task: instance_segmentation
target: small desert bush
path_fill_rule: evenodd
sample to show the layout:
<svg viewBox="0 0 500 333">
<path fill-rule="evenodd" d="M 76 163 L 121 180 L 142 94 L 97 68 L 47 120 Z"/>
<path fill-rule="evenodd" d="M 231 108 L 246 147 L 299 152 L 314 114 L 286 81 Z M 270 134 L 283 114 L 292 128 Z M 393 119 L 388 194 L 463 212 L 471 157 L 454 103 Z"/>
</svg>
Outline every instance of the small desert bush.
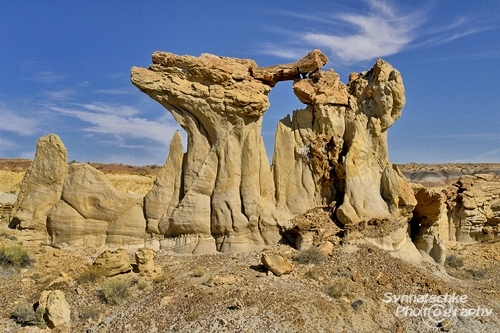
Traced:
<svg viewBox="0 0 500 333">
<path fill-rule="evenodd" d="M 205 271 L 204 269 L 200 267 L 196 267 L 193 271 L 193 276 L 196 277 L 203 277 L 205 275 Z"/>
<path fill-rule="evenodd" d="M 294 258 L 294 260 L 302 264 L 320 264 L 326 261 L 327 260 L 327 256 L 319 250 L 316 246 L 313 246 L 305 250 L 299 252 Z"/>
<path fill-rule="evenodd" d="M 99 310 L 96 306 L 91 305 L 91 306 L 84 307 L 80 312 L 79 314 L 79 318 L 83 320 L 89 320 L 87 319 L 97 320 L 99 316 L 100 311 Z"/>
<path fill-rule="evenodd" d="M 126 280 L 114 279 L 110 279 L 101 284 L 102 292 L 102 297 L 105 303 L 112 305 L 118 305 L 129 298 L 130 298 L 131 294 L 130 281 Z"/>
<path fill-rule="evenodd" d="M 76 279 L 78 283 L 82 284 L 87 283 L 91 283 L 95 282 L 101 278 L 102 274 L 102 272 L 100 268 L 92 265 L 92 266 L 87 267 Z"/>
<path fill-rule="evenodd" d="M 144 281 L 141 281 L 137 283 L 137 288 L 142 291 L 143 290 L 144 290 L 148 287 L 148 283 Z"/>
<path fill-rule="evenodd" d="M 320 270 L 316 267 L 312 267 L 312 268 L 308 270 L 305 274 L 306 277 L 310 279 L 318 281 L 320 278 Z"/>
<path fill-rule="evenodd" d="M 10 244 L 6 245 L 0 245 L 0 266 L 7 268 L 17 268 L 21 267 L 22 268 L 26 267 L 31 266 L 34 261 L 35 260 L 31 259 L 26 250 L 21 244 Z"/>
<path fill-rule="evenodd" d="M 327 292 L 329 296 L 337 299 L 343 297 L 343 296 L 347 296 L 347 297 L 351 295 L 349 290 L 349 286 L 347 280 L 343 279 L 339 279 L 339 280 L 334 281 L 334 283 L 328 287 Z"/>
<path fill-rule="evenodd" d="M 43 315 L 41 311 L 37 306 L 36 311 L 34 306 L 30 304 L 26 301 L 23 301 L 16 306 L 11 316 L 11 318 L 15 320 L 17 324 L 26 325 L 37 326 L 41 328 L 45 328 L 45 323 L 43 319 Z"/>
<path fill-rule="evenodd" d="M 446 257 L 445 264 L 446 265 L 452 268 L 459 268 L 465 265 L 463 259 L 453 254 Z"/>
<path fill-rule="evenodd" d="M 158 284 L 161 283 L 165 282 L 167 278 L 164 274 L 160 274 L 162 275 L 159 275 L 155 277 L 154 276 L 153 282 L 158 283 Z"/>
<path fill-rule="evenodd" d="M 195 321 L 199 318 L 200 314 L 199 312 L 195 311 L 196 312 L 192 312 L 188 315 L 187 320 L 190 321 Z"/>
</svg>

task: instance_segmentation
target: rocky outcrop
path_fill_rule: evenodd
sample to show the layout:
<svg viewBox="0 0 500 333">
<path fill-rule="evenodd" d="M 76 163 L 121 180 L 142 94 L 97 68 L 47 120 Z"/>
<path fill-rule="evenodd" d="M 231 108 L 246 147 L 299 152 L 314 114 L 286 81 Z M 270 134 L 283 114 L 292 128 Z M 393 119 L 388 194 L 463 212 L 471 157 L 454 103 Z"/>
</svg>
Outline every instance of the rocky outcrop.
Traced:
<svg viewBox="0 0 500 333">
<path fill-rule="evenodd" d="M 348 231 L 362 231 L 369 225 L 379 231 L 370 234 L 374 243 L 391 249 L 402 246 L 406 238 L 407 223 L 416 202 L 412 189 L 396 166 L 389 163 L 387 148 L 387 130 L 400 116 L 405 103 L 404 88 L 399 72 L 380 58 L 371 70 L 350 76 L 348 85 L 344 84 L 333 70 L 321 71 L 328 58 L 317 49 L 295 63 L 259 68 L 254 61 L 203 54 L 199 57 L 181 56 L 163 52 L 153 53 L 153 63 L 148 69 L 132 67 L 131 80 L 135 86 L 168 109 L 176 120 L 187 132 L 187 152 L 183 152 L 180 134 L 176 133 L 172 139 L 169 155 L 150 191 L 144 196 L 119 192 L 100 171 L 87 164 L 73 163 L 67 169 L 65 150 L 56 135 L 40 139 L 35 161 L 26 176 L 13 223 L 21 229 L 32 228 L 49 235 L 52 243 L 62 246 L 152 247 L 184 253 L 200 253 L 240 251 L 264 248 L 266 244 L 276 244 L 294 216 L 317 206 L 329 206 L 335 222 Z M 283 119 L 278 125 L 272 169 L 269 164 L 261 133 L 262 117 L 269 105 L 268 95 L 272 87 L 283 80 L 293 80 L 294 93 L 306 107 Z M 42 206 L 28 201 L 39 200 L 41 194 L 47 195 Z M 302 247 L 312 246 L 310 240 L 298 238 Z M 59 154 L 55 162 L 46 156 Z"/>
<path fill-rule="evenodd" d="M 450 229 L 450 240 L 461 242 L 472 242 L 495 238 L 500 236 L 500 176 L 493 174 L 479 174 L 462 176 L 454 186 L 448 197 L 448 210 Z"/>
<path fill-rule="evenodd" d="M 445 243 L 449 238 L 449 228 L 446 203 L 446 197 L 444 192 L 438 189 L 429 189 L 420 185 L 414 184 L 415 195 L 418 202 L 413 212 L 413 217 L 410 223 L 412 240 L 418 250 L 425 259 L 431 259 L 439 264 L 443 265 L 445 261 Z"/>
<path fill-rule="evenodd" d="M 411 187 L 397 168 L 389 162 L 387 147 L 387 130 L 399 117 L 405 103 L 404 88 L 399 72 L 386 62 L 378 60 L 372 70 L 358 74 L 351 74 L 349 84 L 343 84 L 333 70 L 316 72 L 301 80 L 296 80 L 293 86 L 295 94 L 308 107 L 294 112 L 292 118 L 288 116 L 280 121 L 276 134 L 276 143 L 273 161 L 273 171 L 276 188 L 276 196 L 278 207 L 285 209 L 294 214 L 300 213 L 313 206 L 334 204 L 337 208 L 336 217 L 344 226 L 352 226 L 375 219 L 399 219 L 407 221 L 416 202 Z"/>
<path fill-rule="evenodd" d="M 277 242 L 279 238 L 279 220 L 276 215 L 273 182 L 261 134 L 262 116 L 269 106 L 268 95 L 272 86 L 279 80 L 295 78 L 322 67 L 327 58 L 318 51 L 314 51 L 297 63 L 260 69 L 253 61 L 227 58 L 204 54 L 198 58 L 159 52 L 153 53 L 153 63 L 149 69 L 132 67 L 132 83 L 144 92 L 167 108 L 188 134 L 188 149 L 182 165 L 182 189 L 178 192 L 166 190 L 176 195 L 160 210 L 163 214 L 158 223 L 158 231 L 167 237 L 172 238 L 188 235 L 196 244 L 196 238 L 215 239 L 212 250 L 225 251 L 245 250 Z M 155 231 L 155 220 L 159 215 L 150 214 L 152 221 L 150 231 Z M 171 161 L 178 160 L 172 155 Z M 170 205 L 178 201 L 177 205 Z"/>
<path fill-rule="evenodd" d="M 58 136 L 53 134 L 49 134 L 40 138 L 37 143 L 35 158 L 25 175 L 20 185 L 20 192 L 13 210 L 10 227 L 24 230 L 28 230 L 30 234 L 30 239 L 47 241 L 46 224 L 47 215 L 52 208 L 59 199 L 62 191 L 64 181 L 67 171 L 67 151 L 64 145 Z"/>
<path fill-rule="evenodd" d="M 143 246 L 146 223 L 143 212 L 143 196 L 131 193 L 127 194 L 122 193 L 115 189 L 103 173 L 87 164 L 74 163 L 69 166 L 68 174 L 65 180 L 60 199 L 49 213 L 47 221 L 47 230 L 50 236 L 52 243 L 60 245 L 75 246 L 100 246 L 107 245 L 113 247 L 127 246 L 126 247 Z"/>
<path fill-rule="evenodd" d="M 397 168 L 389 163 L 387 155 L 387 130 L 400 115 L 405 102 L 404 89 L 400 74 L 384 61 L 379 60 L 371 71 L 352 75 L 347 86 L 339 81 L 339 77 L 333 70 L 321 71 L 328 58 L 316 49 L 300 60 L 291 64 L 260 68 L 252 61 L 202 54 L 199 58 L 160 52 L 153 53 L 153 63 L 148 69 L 133 67 L 131 78 L 134 85 L 167 108 L 188 134 L 188 147 L 182 163 L 182 175 L 177 171 L 181 160 L 179 139 L 173 139 L 171 153 L 164 167 L 164 172 L 146 198 L 146 215 L 149 233 L 158 232 L 170 240 L 161 242 L 162 247 L 182 252 L 229 251 L 249 249 L 276 242 L 280 237 L 279 232 L 287 223 L 290 217 L 318 205 L 335 204 L 337 220 L 348 226 L 379 219 L 397 219 L 406 223 L 416 202 L 411 188 Z M 284 80 L 294 80 L 294 93 L 307 107 L 282 120 L 278 125 L 272 172 L 269 168 L 261 134 L 262 116 L 269 105 L 268 97 L 271 87 Z M 197 245 L 203 243 L 203 251 Z"/>
<path fill-rule="evenodd" d="M 95 260 L 93 264 L 99 271 L 103 276 L 110 277 L 120 274 L 126 273 L 131 271 L 132 267 L 130 264 L 129 256 L 126 250 L 122 249 L 118 249 L 114 250 L 107 250 L 100 254 Z"/>
<path fill-rule="evenodd" d="M 144 201 L 145 211 L 145 215 L 147 222 L 147 233 L 160 233 L 158 226 L 161 219 L 167 219 L 178 205 L 181 191 L 182 173 L 182 166 L 184 155 L 180 133 L 177 131 L 174 135 L 171 143 L 168 157 L 166 162 L 159 172 L 150 191 L 146 195 Z"/>
</svg>

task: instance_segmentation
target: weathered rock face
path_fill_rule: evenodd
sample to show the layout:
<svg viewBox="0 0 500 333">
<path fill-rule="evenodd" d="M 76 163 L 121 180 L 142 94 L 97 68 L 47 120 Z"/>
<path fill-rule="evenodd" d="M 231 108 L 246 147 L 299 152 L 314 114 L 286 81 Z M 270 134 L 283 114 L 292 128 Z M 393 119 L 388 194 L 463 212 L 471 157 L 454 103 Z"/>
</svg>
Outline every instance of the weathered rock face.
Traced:
<svg viewBox="0 0 500 333">
<path fill-rule="evenodd" d="M 29 230 L 31 234 L 30 238 L 47 241 L 46 224 L 46 219 L 49 212 L 60 197 L 62 190 L 64 181 L 67 171 L 67 151 L 64 145 L 58 136 L 54 134 L 50 134 L 40 138 L 37 143 L 35 158 L 20 184 L 20 192 L 13 210 L 11 223 L 11 227 Z"/>
<path fill-rule="evenodd" d="M 66 300 L 63 292 L 59 290 L 51 290 L 49 291 L 43 291 L 40 297 L 39 302 L 39 307 L 45 321 L 48 327 L 52 329 L 57 328 L 62 332 L 69 332 L 71 321 L 71 312 L 70 307 Z"/>
<path fill-rule="evenodd" d="M 149 233 L 159 233 L 172 240 L 163 242 L 162 247 L 179 251 L 198 252 L 197 245 L 203 243 L 204 251 L 210 251 L 210 237 L 215 239 L 213 250 L 227 251 L 248 249 L 276 242 L 281 236 L 277 233 L 291 215 L 303 212 L 317 205 L 336 203 L 338 220 L 347 226 L 376 219 L 396 218 L 406 222 L 416 202 L 411 188 L 398 170 L 389 163 L 387 155 L 387 130 L 400 115 L 405 102 L 404 89 L 400 74 L 384 61 L 379 60 L 371 71 L 351 76 L 348 86 L 344 85 L 334 71 L 319 71 L 328 59 L 316 49 L 296 63 L 263 68 L 258 68 L 254 61 L 226 58 L 203 54 L 199 58 L 160 52 L 153 53 L 153 64 L 147 69 L 132 67 L 131 81 L 134 85 L 167 108 L 188 134 L 188 147 L 182 163 L 182 175 L 177 172 L 181 159 L 179 140 L 174 138 L 171 151 L 162 175 L 146 198 L 146 215 Z M 294 80 L 294 92 L 308 107 L 281 121 L 278 126 L 272 172 L 269 168 L 261 134 L 262 116 L 269 105 L 267 94 L 274 85 L 282 80 Z"/>
<path fill-rule="evenodd" d="M 327 59 L 317 50 L 295 64 L 260 69 L 252 60 L 231 59 L 204 54 L 198 58 L 159 52 L 153 53 L 153 65 L 148 69 L 132 67 L 132 83 L 168 109 L 188 134 L 188 149 L 182 165 L 182 188 L 177 192 L 173 181 L 165 181 L 168 194 L 171 198 L 158 213 L 150 212 L 148 217 L 151 221 L 149 231 L 156 231 L 156 221 L 162 212 L 162 216 L 158 223 L 158 231 L 168 237 L 178 237 L 182 235 L 197 235 L 205 239 L 212 236 L 215 240 L 213 250 L 225 251 L 242 250 L 277 242 L 279 237 L 274 200 L 274 186 L 261 135 L 262 116 L 269 106 L 268 95 L 272 85 L 281 80 L 298 77 L 300 71 L 307 73 L 323 66 Z M 166 169 L 180 159 L 174 148 L 167 162 Z M 161 196 L 148 194 L 148 203 Z M 159 187 L 152 190 L 160 193 Z"/>
<path fill-rule="evenodd" d="M 276 134 L 276 143 L 273 161 L 273 169 L 278 206 L 295 214 L 316 205 L 337 204 L 336 217 L 343 225 L 350 226 L 376 219 L 408 219 L 416 202 L 411 187 L 396 167 L 389 163 L 387 148 L 387 130 L 399 117 L 405 103 L 404 88 L 399 72 L 383 60 L 378 60 L 372 70 L 359 74 L 351 74 L 350 81 L 347 86 L 340 82 L 339 77 L 333 70 L 316 72 L 303 79 L 294 81 L 294 93 L 308 107 L 294 112 L 292 119 L 288 117 L 280 121 Z"/>
<path fill-rule="evenodd" d="M 445 243 L 449 238 L 449 228 L 446 203 L 446 197 L 444 192 L 438 189 L 429 189 L 420 185 L 414 184 L 415 195 L 418 202 L 413 212 L 413 217 L 410 223 L 411 225 L 412 241 L 425 259 L 431 259 L 443 266 L 445 259 Z"/>
<path fill-rule="evenodd" d="M 132 269 L 129 258 L 128 253 L 123 249 L 118 249 L 116 250 L 107 250 L 100 254 L 95 260 L 93 264 L 95 266 L 98 268 L 103 276 L 109 277 L 124 273 L 130 272 Z"/>
<path fill-rule="evenodd" d="M 134 85 L 167 108 L 188 134 L 187 152 L 183 153 L 180 134 L 176 132 L 171 144 L 169 155 L 152 188 L 145 196 L 121 193 L 115 189 L 103 173 L 88 165 L 76 163 L 66 166 L 66 152 L 57 136 L 48 136 L 40 139 L 35 160 L 23 183 L 13 222 L 18 228 L 38 230 L 45 236 L 47 232 L 53 244 L 73 246 L 141 247 L 145 245 L 183 253 L 201 253 L 251 250 L 277 243 L 282 237 L 280 233 L 290 226 L 290 218 L 319 205 L 330 205 L 334 218 L 348 229 L 358 231 L 371 222 L 384 221 L 384 230 L 375 234 L 373 242 L 392 249 L 405 243 L 408 220 L 416 203 L 412 189 L 397 168 L 389 162 L 387 150 L 387 130 L 399 117 L 405 102 L 403 83 L 399 72 L 382 60 L 378 60 L 370 71 L 351 75 L 348 85 L 343 84 L 333 70 L 321 71 L 328 59 L 318 50 L 314 50 L 296 63 L 260 68 L 252 61 L 204 54 L 199 57 L 182 56 L 161 52 L 153 53 L 153 64 L 147 69 L 134 67 L 131 71 L 131 80 Z M 282 120 L 278 125 L 273 163 L 270 169 L 261 134 L 262 117 L 269 105 L 268 95 L 272 87 L 282 80 L 293 80 L 294 93 L 307 107 Z M 146 232 L 153 236 L 146 241 Z M 163 235 L 162 240 L 153 234 Z"/>
<path fill-rule="evenodd" d="M 47 228 L 53 244 L 76 246 L 100 246 L 104 245 L 115 246 L 142 246 L 144 242 L 144 236 L 146 224 L 143 212 L 143 196 L 135 194 L 124 194 L 115 189 L 102 172 L 87 164 L 74 163 L 69 166 L 67 176 L 65 180 L 60 199 L 54 206 L 48 215 Z"/>
<path fill-rule="evenodd" d="M 181 191 L 182 173 L 182 166 L 184 154 L 182 148 L 182 143 L 180 133 L 176 131 L 171 143 L 168 157 L 166 162 L 159 172 L 150 191 L 146 195 L 144 199 L 145 211 L 145 215 L 147 222 L 147 229 L 148 233 L 160 233 L 158 226 L 161 219 L 169 217 L 178 205 Z"/>
<path fill-rule="evenodd" d="M 448 201 L 450 232 L 450 240 L 461 242 L 471 242 L 480 241 L 486 237 L 500 237 L 500 176 L 493 174 L 477 174 L 473 175 L 462 176 L 454 186 L 455 190 L 453 194 L 449 195 Z"/>
</svg>

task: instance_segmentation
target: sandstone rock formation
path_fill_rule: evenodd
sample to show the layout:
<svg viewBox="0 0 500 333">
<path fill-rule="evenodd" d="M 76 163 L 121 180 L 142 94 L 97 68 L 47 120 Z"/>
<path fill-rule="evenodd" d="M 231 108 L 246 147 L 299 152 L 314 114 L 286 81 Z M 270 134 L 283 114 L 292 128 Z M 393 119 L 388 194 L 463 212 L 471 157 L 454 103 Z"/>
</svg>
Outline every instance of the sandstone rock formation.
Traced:
<svg viewBox="0 0 500 333">
<path fill-rule="evenodd" d="M 269 106 L 268 95 L 272 86 L 281 80 L 294 78 L 318 69 L 325 64 L 327 58 L 318 51 L 314 51 L 295 64 L 260 69 L 252 60 L 231 59 L 204 54 L 198 58 L 159 52 L 153 53 L 153 65 L 148 69 L 133 67 L 131 79 L 133 84 L 166 107 L 188 134 L 188 148 L 182 167 L 182 189 L 176 193 L 174 181 L 167 182 L 168 192 L 175 195 L 161 210 L 162 216 L 158 223 L 160 233 L 168 237 L 191 235 L 206 239 L 215 238 L 213 250 L 226 251 L 241 250 L 277 242 L 280 237 L 277 227 L 279 220 L 275 212 L 273 182 L 261 134 L 262 116 Z M 174 144 L 165 168 L 180 161 L 178 144 Z M 149 213 L 148 219 L 151 225 L 150 231 L 155 231 L 159 214 Z M 155 195 L 148 195 L 149 203 Z"/>
<path fill-rule="evenodd" d="M 54 206 L 48 215 L 47 230 L 54 244 L 73 246 L 98 246 L 108 245 L 113 247 L 128 246 L 134 246 L 141 247 L 144 243 L 144 235 L 146 224 L 143 212 L 143 196 L 131 193 L 127 194 L 122 193 L 114 188 L 104 174 L 87 164 L 74 163 L 69 166 L 68 174 L 65 180 L 60 199 Z"/>
<path fill-rule="evenodd" d="M 349 84 L 345 86 L 333 70 L 316 72 L 301 80 L 296 80 L 293 86 L 295 94 L 308 107 L 302 110 L 295 111 L 292 118 L 287 117 L 280 121 L 276 134 L 276 143 L 273 161 L 273 168 L 278 205 L 295 214 L 316 205 L 327 205 L 333 202 L 337 205 L 336 216 L 341 223 L 347 226 L 374 219 L 395 218 L 407 219 L 416 202 L 411 188 L 397 168 L 389 163 L 387 148 L 387 130 L 400 115 L 405 102 L 404 89 L 400 73 L 387 63 L 379 59 L 372 70 L 359 74 L 351 74 Z"/>
<path fill-rule="evenodd" d="M 37 143 L 35 158 L 20 184 L 20 192 L 13 210 L 11 223 L 11 227 L 32 231 L 31 239 L 47 241 L 46 226 L 46 221 L 48 213 L 59 199 L 62 191 L 63 185 L 67 170 L 67 151 L 64 145 L 58 136 L 53 134 L 49 134 L 40 138 Z"/>
<path fill-rule="evenodd" d="M 314 50 L 295 63 L 261 68 L 253 61 L 203 54 L 199 57 L 182 56 L 161 52 L 153 53 L 153 63 L 148 69 L 132 67 L 130 81 L 143 92 L 166 107 L 188 134 L 187 152 L 184 154 L 179 132 L 174 135 L 167 160 L 146 197 L 116 190 L 102 172 L 87 164 L 73 163 L 66 167 L 66 152 L 58 137 L 51 135 L 40 139 L 35 160 L 23 183 L 13 221 L 19 229 L 35 229 L 54 244 L 63 246 L 154 247 L 184 253 L 228 252 L 257 249 L 280 240 L 292 217 L 319 205 L 330 205 L 335 222 L 349 230 L 361 231 L 368 225 L 386 224 L 373 238 L 373 242 L 385 248 L 396 249 L 404 245 L 408 220 L 416 203 L 412 189 L 396 166 L 389 163 L 387 148 L 387 130 L 400 116 L 405 103 L 404 88 L 399 72 L 380 58 L 371 70 L 350 76 L 348 85 L 343 84 L 333 70 L 321 71 L 328 58 L 318 50 Z M 261 133 L 262 117 L 269 105 L 268 95 L 272 87 L 282 80 L 293 80 L 294 93 L 307 107 L 283 119 L 278 125 L 272 169 L 269 164 Z M 304 238 L 304 247 L 311 246 Z"/>
<path fill-rule="evenodd" d="M 69 332 L 71 321 L 71 312 L 70 307 L 66 300 L 63 292 L 59 290 L 52 290 L 48 291 L 42 291 L 39 302 L 39 308 L 47 325 L 51 329 L 58 328 L 60 332 Z"/>
<path fill-rule="evenodd" d="M 446 197 L 443 191 L 432 189 L 428 189 L 420 185 L 414 185 L 415 195 L 418 202 L 413 212 L 413 217 L 410 223 L 411 225 L 412 241 L 425 259 L 432 259 L 439 264 L 443 265 L 445 261 L 445 243 L 449 238 L 449 228 L 446 204 Z"/>
<path fill-rule="evenodd" d="M 455 185 L 454 183 L 455 193 L 450 194 L 447 202 L 450 228 L 449 233 L 450 240 L 461 242 L 471 242 L 480 241 L 485 238 L 489 238 L 500 237 L 500 176 L 493 174 L 478 174 L 472 175 L 462 176 Z"/>
<path fill-rule="evenodd" d="M 411 188 L 397 168 L 389 163 L 387 153 L 387 130 L 400 115 L 405 102 L 404 89 L 400 74 L 384 61 L 379 60 L 371 71 L 352 75 L 348 86 L 340 82 L 339 77 L 333 70 L 321 71 L 328 58 L 316 49 L 296 63 L 260 68 L 253 61 L 219 57 L 203 53 L 199 58 L 160 52 L 153 53 L 153 64 L 147 69 L 132 67 L 131 81 L 134 85 L 167 108 L 188 134 L 187 153 L 181 161 L 180 139 L 175 138 L 164 170 L 145 200 L 148 232 L 161 234 L 171 241 L 162 242 L 162 247 L 183 251 L 187 248 L 193 252 L 242 250 L 277 242 L 280 232 L 290 217 L 318 205 L 336 204 L 338 221 L 348 226 L 379 219 L 396 219 L 406 223 L 416 202 Z M 262 117 L 269 104 L 267 96 L 272 86 L 283 80 L 294 80 L 294 93 L 308 107 L 294 113 L 293 119 L 286 118 L 278 125 L 272 172 L 270 172 L 261 134 Z M 203 243 L 203 250 L 197 249 L 197 243 Z M 211 238 L 215 239 L 215 246 L 211 248 Z M 178 169 L 182 162 L 182 174 Z"/>
<path fill-rule="evenodd" d="M 118 249 L 116 250 L 107 250 L 100 254 L 94 261 L 93 265 L 97 267 L 102 275 L 108 277 L 114 276 L 120 274 L 130 272 L 132 269 L 129 258 L 128 253 L 123 249 Z"/>
</svg>

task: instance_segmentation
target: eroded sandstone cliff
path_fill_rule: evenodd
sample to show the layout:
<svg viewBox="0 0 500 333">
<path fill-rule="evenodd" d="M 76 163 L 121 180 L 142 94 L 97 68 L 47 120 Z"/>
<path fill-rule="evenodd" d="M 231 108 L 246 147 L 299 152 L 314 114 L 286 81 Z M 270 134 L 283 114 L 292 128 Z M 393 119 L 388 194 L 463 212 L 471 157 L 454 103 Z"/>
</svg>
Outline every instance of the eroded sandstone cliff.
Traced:
<svg viewBox="0 0 500 333">
<path fill-rule="evenodd" d="M 53 148 L 41 154 L 47 138 L 40 141 L 32 171 L 28 172 L 14 214 L 14 226 L 21 229 L 34 228 L 49 235 L 52 242 L 74 246 L 87 245 L 138 246 L 146 241 L 149 245 L 187 253 L 227 252 L 253 249 L 278 242 L 292 217 L 318 205 L 329 205 L 333 212 L 333 221 L 346 229 L 361 230 L 368 225 L 376 225 L 382 220 L 387 227 L 376 236 L 382 238 L 397 229 L 401 238 L 405 238 L 407 225 L 416 202 L 412 189 L 396 166 L 389 163 L 387 145 L 387 130 L 400 116 L 405 103 L 404 88 L 401 76 L 391 65 L 379 59 L 369 71 L 351 74 L 347 86 L 333 70 L 321 71 L 328 58 L 317 49 L 295 63 L 261 68 L 254 61 L 203 54 L 199 57 L 183 56 L 162 52 L 153 53 L 153 63 L 148 69 L 132 67 L 131 80 L 135 86 L 169 110 L 188 135 L 188 146 L 185 154 L 178 133 L 172 140 L 169 155 L 152 188 L 145 197 L 117 192 L 101 172 L 87 165 L 73 164 L 67 169 L 65 150 Z M 276 134 L 276 145 L 271 169 L 261 134 L 262 117 L 269 105 L 268 94 L 275 85 L 284 80 L 293 80 L 294 94 L 307 106 L 280 121 Z M 26 200 L 31 196 L 36 198 L 40 190 L 48 199 L 33 213 L 35 205 Z M 49 168 L 37 167 L 55 158 Z M 52 181 L 33 181 L 48 176 Z M 55 140 L 56 136 L 49 136 L 49 143 Z M 399 238 L 395 243 L 404 244 Z"/>
</svg>

